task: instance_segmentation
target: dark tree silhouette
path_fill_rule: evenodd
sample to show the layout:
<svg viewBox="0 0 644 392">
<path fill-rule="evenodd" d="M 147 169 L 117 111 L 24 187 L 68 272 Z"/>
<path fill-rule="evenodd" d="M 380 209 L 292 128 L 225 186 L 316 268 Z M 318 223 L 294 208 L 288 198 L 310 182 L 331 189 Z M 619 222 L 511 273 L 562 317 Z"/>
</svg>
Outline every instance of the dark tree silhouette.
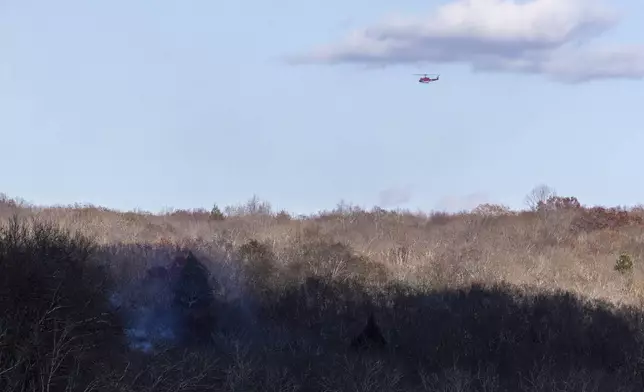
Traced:
<svg viewBox="0 0 644 392">
<path fill-rule="evenodd" d="M 386 346 L 387 342 L 382 333 L 380 328 L 377 324 L 374 316 L 372 312 L 369 317 L 366 326 L 361 333 L 354 338 L 351 342 L 351 348 L 359 350 L 371 348 L 382 348 Z"/>
<path fill-rule="evenodd" d="M 173 287 L 173 306 L 177 315 L 179 339 L 185 344 L 208 344 L 216 321 L 214 309 L 215 301 L 213 291 L 209 279 L 209 274 L 206 267 L 189 251 L 186 257 L 177 257 L 171 270 L 176 277 Z"/>
</svg>

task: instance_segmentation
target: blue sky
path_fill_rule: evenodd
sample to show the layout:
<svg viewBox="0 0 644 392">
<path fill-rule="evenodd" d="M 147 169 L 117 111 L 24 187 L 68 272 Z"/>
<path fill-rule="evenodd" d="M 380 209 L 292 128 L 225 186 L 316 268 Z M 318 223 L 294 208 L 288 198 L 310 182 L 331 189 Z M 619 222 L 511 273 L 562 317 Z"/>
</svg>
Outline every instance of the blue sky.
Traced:
<svg viewBox="0 0 644 392">
<path fill-rule="evenodd" d="M 467 208 L 478 202 L 497 202 L 520 208 L 530 188 L 543 182 L 588 204 L 629 205 L 644 202 L 643 166 L 644 120 L 642 116 L 644 61 L 644 3 L 639 0 L 610 0 L 611 12 L 576 0 L 540 0 L 531 8 L 513 8 L 499 0 L 460 2 L 360 0 L 188 1 L 160 0 L 58 1 L 0 0 L 0 129 L 2 133 L 0 191 L 39 204 L 86 202 L 122 209 L 140 208 L 157 211 L 164 207 L 187 208 L 242 203 L 254 194 L 280 208 L 303 214 L 333 207 L 342 199 L 368 208 L 376 204 L 415 209 Z M 422 86 L 411 73 L 441 73 L 441 82 Z M 345 43 L 352 30 L 359 39 Z"/>
</svg>

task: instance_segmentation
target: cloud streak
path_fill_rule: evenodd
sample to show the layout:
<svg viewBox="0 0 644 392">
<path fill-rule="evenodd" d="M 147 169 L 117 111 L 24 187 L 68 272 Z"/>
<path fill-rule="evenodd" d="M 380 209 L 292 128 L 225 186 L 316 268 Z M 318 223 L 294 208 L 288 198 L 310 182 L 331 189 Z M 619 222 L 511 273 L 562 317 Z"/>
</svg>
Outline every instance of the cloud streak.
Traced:
<svg viewBox="0 0 644 392">
<path fill-rule="evenodd" d="M 596 0 L 533 0 L 526 2 L 507 0 L 458 0 L 438 8 L 428 16 L 417 18 L 398 15 L 390 17 L 372 26 L 353 31 L 341 42 L 317 47 L 306 53 L 288 58 L 292 64 L 334 64 L 349 63 L 376 66 L 429 63 L 452 63 L 467 64 L 476 71 L 540 74 L 561 82 L 578 83 L 598 79 L 616 78 L 639 79 L 644 78 L 644 46 L 602 46 L 594 42 L 600 36 L 616 26 L 620 18 L 617 13 Z"/>
<path fill-rule="evenodd" d="M 382 190 L 379 194 L 379 201 L 378 205 L 383 208 L 386 208 L 399 205 L 404 204 L 410 201 L 412 197 L 412 192 L 411 187 L 408 186 L 404 187 L 393 187 Z"/>
<path fill-rule="evenodd" d="M 440 211 L 444 211 L 453 213 L 465 210 L 467 211 L 471 210 L 484 203 L 488 203 L 490 199 L 487 194 L 480 192 L 476 193 L 472 193 L 464 196 L 459 196 L 453 195 L 444 197 L 437 202 L 436 209 Z"/>
</svg>

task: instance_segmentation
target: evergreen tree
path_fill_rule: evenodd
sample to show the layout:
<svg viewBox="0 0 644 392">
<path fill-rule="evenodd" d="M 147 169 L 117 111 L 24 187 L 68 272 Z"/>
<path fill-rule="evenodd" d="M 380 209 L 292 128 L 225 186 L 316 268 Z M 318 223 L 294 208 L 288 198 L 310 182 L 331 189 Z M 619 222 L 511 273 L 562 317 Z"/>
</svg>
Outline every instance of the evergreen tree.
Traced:
<svg viewBox="0 0 644 392">
<path fill-rule="evenodd" d="M 215 301 L 213 291 L 209 279 L 209 274 L 206 268 L 190 251 L 183 261 L 173 288 L 173 303 L 178 319 L 178 329 L 179 337 L 185 344 L 205 344 L 209 342 L 215 323 Z"/>
</svg>

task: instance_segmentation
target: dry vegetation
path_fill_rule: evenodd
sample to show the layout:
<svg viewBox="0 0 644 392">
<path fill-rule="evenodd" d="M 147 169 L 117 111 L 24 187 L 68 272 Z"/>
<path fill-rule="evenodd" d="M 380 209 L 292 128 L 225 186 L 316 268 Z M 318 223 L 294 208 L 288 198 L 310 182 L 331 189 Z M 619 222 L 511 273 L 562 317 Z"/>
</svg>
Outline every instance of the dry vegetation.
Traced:
<svg viewBox="0 0 644 392">
<path fill-rule="evenodd" d="M 349 206 L 307 217 L 292 217 L 287 212 L 273 213 L 269 205 L 254 198 L 243 206 L 218 210 L 171 211 L 166 213 L 120 212 L 92 206 L 37 207 L 6 198 L 0 199 L 0 219 L 4 227 L 0 235 L 0 389 L 4 391 L 458 391 L 636 391 L 644 388 L 644 271 L 640 262 L 644 254 L 644 211 L 637 208 L 584 207 L 574 198 L 558 197 L 545 187 L 530 194 L 531 209 L 513 212 L 503 206 L 483 205 L 471 212 L 455 214 L 366 211 Z M 149 310 L 164 301 L 162 293 L 149 288 L 144 278 L 151 267 L 169 265 L 177 251 L 190 249 L 209 270 L 218 313 L 211 346 L 187 347 L 162 336 L 163 315 Z M 384 349 L 354 352 L 348 344 L 361 329 L 371 313 L 375 315 L 388 343 Z M 148 353 L 137 348 L 154 346 Z"/>
</svg>

